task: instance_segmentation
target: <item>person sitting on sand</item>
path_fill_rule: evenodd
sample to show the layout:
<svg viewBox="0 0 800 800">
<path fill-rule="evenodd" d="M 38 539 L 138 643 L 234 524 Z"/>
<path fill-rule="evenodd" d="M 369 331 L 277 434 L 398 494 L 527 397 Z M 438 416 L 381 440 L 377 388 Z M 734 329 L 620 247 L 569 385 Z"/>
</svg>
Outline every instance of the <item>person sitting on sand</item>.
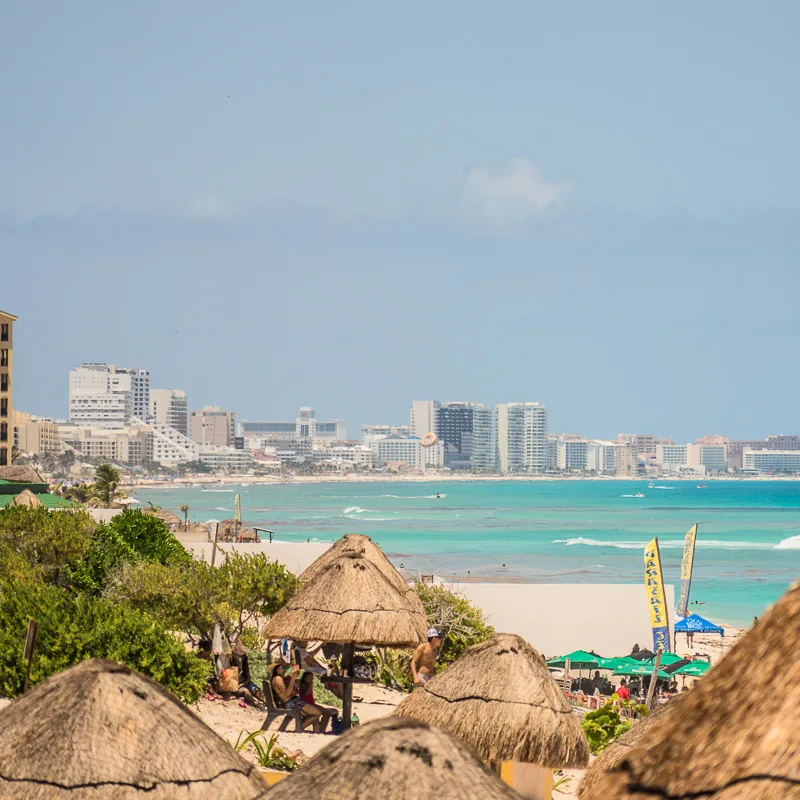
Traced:
<svg viewBox="0 0 800 800">
<path fill-rule="evenodd" d="M 298 691 L 298 697 L 307 705 L 304 707 L 311 707 L 318 710 L 321 714 L 320 721 L 320 732 L 325 732 L 330 719 L 337 714 L 337 709 L 323 707 L 316 703 L 313 692 L 314 678 L 314 672 L 307 671 L 302 673 L 300 680 Z"/>
<path fill-rule="evenodd" d="M 411 670 L 414 686 L 420 686 L 426 683 L 435 675 L 436 667 L 436 658 L 442 642 L 441 637 L 437 629 L 432 628 L 427 631 L 428 642 L 418 646 L 415 651 L 411 661 Z"/>
<path fill-rule="evenodd" d="M 306 648 L 308 647 L 308 642 L 295 640 L 294 644 L 302 669 L 309 671 L 319 676 L 327 675 L 328 671 Z M 327 683 L 328 690 L 340 699 L 343 697 L 343 684 L 339 683 Z"/>
<path fill-rule="evenodd" d="M 322 710 L 317 706 L 308 704 L 297 696 L 297 676 L 300 670 L 298 665 L 293 665 L 291 675 L 286 679 L 286 665 L 279 662 L 272 669 L 271 684 L 276 707 L 292 710 L 300 710 L 303 718 L 302 723 L 302 728 L 312 727 L 315 732 L 319 732 Z"/>
</svg>

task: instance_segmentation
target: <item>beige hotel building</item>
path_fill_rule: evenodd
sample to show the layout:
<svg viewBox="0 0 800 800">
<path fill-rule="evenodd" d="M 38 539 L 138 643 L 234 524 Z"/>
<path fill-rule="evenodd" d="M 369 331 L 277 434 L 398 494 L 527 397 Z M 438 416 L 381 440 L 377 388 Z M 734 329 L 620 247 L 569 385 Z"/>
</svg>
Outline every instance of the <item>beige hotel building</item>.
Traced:
<svg viewBox="0 0 800 800">
<path fill-rule="evenodd" d="M 12 407 L 13 342 L 13 325 L 17 317 L 6 312 L 0 311 L 0 466 L 6 466 L 11 465 L 13 440 Z"/>
</svg>

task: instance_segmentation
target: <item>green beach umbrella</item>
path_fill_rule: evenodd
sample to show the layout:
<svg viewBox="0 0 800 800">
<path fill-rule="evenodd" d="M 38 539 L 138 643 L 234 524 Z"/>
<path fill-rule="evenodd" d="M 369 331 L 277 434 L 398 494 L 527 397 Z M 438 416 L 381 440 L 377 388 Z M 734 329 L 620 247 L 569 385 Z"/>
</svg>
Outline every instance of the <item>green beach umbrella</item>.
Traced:
<svg viewBox="0 0 800 800">
<path fill-rule="evenodd" d="M 599 669 L 616 670 L 630 664 L 636 664 L 641 663 L 627 657 L 614 657 L 610 658 L 599 658 Z"/>
<path fill-rule="evenodd" d="M 641 677 L 648 676 L 652 676 L 653 672 L 653 665 L 646 663 L 642 664 L 641 662 L 637 664 L 624 665 L 613 673 L 614 676 L 627 676 L 631 677 L 636 676 Z M 667 673 L 659 669 L 657 673 L 657 679 L 672 680 L 672 677 Z"/>
<path fill-rule="evenodd" d="M 671 652 L 663 652 L 660 663 L 665 666 L 667 666 L 678 661 L 683 660 L 681 656 Z M 655 658 L 649 660 L 645 663 L 654 664 Z"/>
<path fill-rule="evenodd" d="M 566 660 L 569 660 L 571 668 L 580 670 L 585 669 L 597 669 L 601 660 L 600 656 L 581 650 L 577 650 L 558 658 L 552 659 L 546 662 L 548 666 L 563 668 L 566 664 Z"/>
<path fill-rule="evenodd" d="M 672 674 L 677 674 L 691 676 L 703 676 L 710 668 L 710 664 L 701 660 L 696 660 L 691 663 L 679 668 Z"/>
</svg>

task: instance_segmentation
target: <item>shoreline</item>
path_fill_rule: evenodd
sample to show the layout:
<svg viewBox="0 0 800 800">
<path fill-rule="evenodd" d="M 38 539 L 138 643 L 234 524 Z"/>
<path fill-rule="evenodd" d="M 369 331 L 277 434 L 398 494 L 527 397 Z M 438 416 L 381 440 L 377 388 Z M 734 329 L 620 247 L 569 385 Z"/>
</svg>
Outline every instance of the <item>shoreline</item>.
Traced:
<svg viewBox="0 0 800 800">
<path fill-rule="evenodd" d="M 128 490 L 176 487 L 185 488 L 202 488 L 208 486 L 296 485 L 330 483 L 393 483 L 397 482 L 420 483 L 455 482 L 646 482 L 661 481 L 674 483 L 745 482 L 800 482 L 800 475 L 762 476 L 749 476 L 743 477 L 726 475 L 700 478 L 671 477 L 579 476 L 556 476 L 529 474 L 519 475 L 461 475 L 457 474 L 391 475 L 348 475 L 322 475 L 286 477 L 235 475 L 200 475 L 178 478 L 121 480 L 120 487 Z"/>
</svg>

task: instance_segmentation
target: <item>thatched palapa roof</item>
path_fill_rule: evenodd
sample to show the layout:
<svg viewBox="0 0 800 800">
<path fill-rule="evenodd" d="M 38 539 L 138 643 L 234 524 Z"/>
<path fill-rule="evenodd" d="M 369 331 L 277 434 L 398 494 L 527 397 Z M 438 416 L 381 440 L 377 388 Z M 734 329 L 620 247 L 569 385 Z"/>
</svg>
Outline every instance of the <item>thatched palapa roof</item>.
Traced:
<svg viewBox="0 0 800 800">
<path fill-rule="evenodd" d="M 0 467 L 0 480 L 22 483 L 33 484 L 46 484 L 47 482 L 32 465 L 12 465 L 8 466 Z"/>
<path fill-rule="evenodd" d="M 311 581 L 327 567 L 343 554 L 351 552 L 358 553 L 374 564 L 389 581 L 400 591 L 406 594 L 410 602 L 421 613 L 425 613 L 422 604 L 416 592 L 401 575 L 381 549 L 369 536 L 358 534 L 347 534 L 335 542 L 326 552 L 309 565 L 299 577 L 302 582 L 306 583 Z"/>
<path fill-rule="evenodd" d="M 52 677 L 0 712 L 0 797 L 9 800 L 50 800 L 91 796 L 97 800 L 129 800 L 136 797 L 151 800 L 210 798 L 253 798 L 263 792 L 264 784 L 256 769 L 237 754 L 235 750 L 158 684 L 122 665 L 93 658 Z"/>
<path fill-rule="evenodd" d="M 470 745 L 487 761 L 517 761 L 555 769 L 584 766 L 588 762 L 589 748 L 578 718 L 553 679 L 542 656 L 516 634 L 497 633 L 487 641 L 472 647 L 444 671 L 416 690 L 401 702 L 394 714 L 419 719 L 447 731 Z"/>
<path fill-rule="evenodd" d="M 800 798 L 800 657 L 800 584 L 795 584 L 684 698 L 657 718 L 621 762 L 581 796 L 586 800 L 613 798 L 620 800 L 641 800 L 661 797 L 712 800 L 761 800 L 765 798 Z"/>
<path fill-rule="evenodd" d="M 670 699 L 668 704 L 655 706 L 646 717 L 635 721 L 629 730 L 606 747 L 603 751 L 589 766 L 582 777 L 578 790 L 578 796 L 582 797 L 610 771 L 614 769 L 630 752 L 633 747 L 637 745 L 644 735 L 652 726 L 667 710 L 672 708 L 686 697 L 688 693 L 684 692 Z"/>
<path fill-rule="evenodd" d="M 181 525 L 183 520 L 170 510 L 159 510 L 154 515 L 168 526 L 175 525 Z"/>
<path fill-rule="evenodd" d="M 24 489 L 21 493 L 16 496 L 12 502 L 13 505 L 16 505 L 32 507 L 39 507 L 43 505 L 42 501 L 32 492 L 28 489 Z"/>
<path fill-rule="evenodd" d="M 262 636 L 269 639 L 290 638 L 298 640 L 317 640 L 342 643 L 353 642 L 358 644 L 403 647 L 416 645 L 426 641 L 427 623 L 425 615 L 417 610 L 376 565 L 358 553 L 350 551 L 340 555 L 295 594 L 263 627 Z"/>
<path fill-rule="evenodd" d="M 297 800 L 302 797 L 320 800 L 481 800 L 518 800 L 520 796 L 485 767 L 468 747 L 444 733 L 416 720 L 389 717 L 374 721 L 354 729 L 322 750 L 299 770 L 273 788 L 264 796 L 266 800 Z"/>
</svg>

